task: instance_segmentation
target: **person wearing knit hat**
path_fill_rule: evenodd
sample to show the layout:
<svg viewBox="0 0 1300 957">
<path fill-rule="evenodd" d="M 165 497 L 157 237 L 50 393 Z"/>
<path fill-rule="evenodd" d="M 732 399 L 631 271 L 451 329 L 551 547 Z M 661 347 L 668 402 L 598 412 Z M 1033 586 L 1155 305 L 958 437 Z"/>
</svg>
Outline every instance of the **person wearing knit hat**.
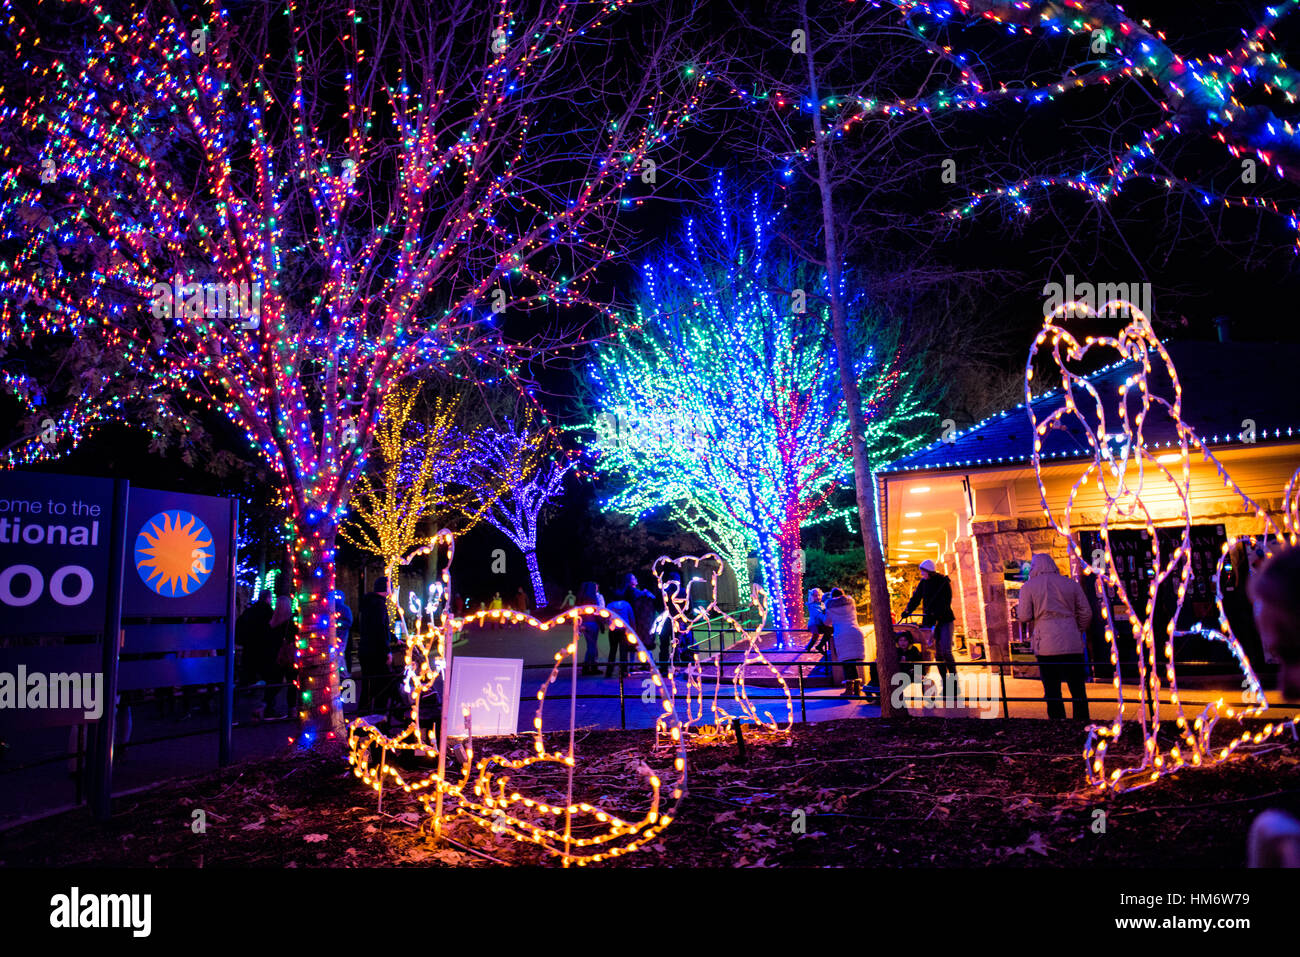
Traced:
<svg viewBox="0 0 1300 957">
<path fill-rule="evenodd" d="M 957 673 L 952 648 L 955 616 L 952 610 L 952 587 L 948 577 L 938 572 L 933 561 L 926 558 L 920 565 L 921 580 L 914 591 L 901 617 L 906 618 L 920 604 L 922 611 L 922 627 L 933 628 L 935 651 L 941 681 L 945 682 L 950 672 L 956 685 Z"/>
<path fill-rule="evenodd" d="M 842 589 L 836 586 L 830 592 L 825 603 L 827 623 L 832 627 L 831 645 L 834 651 L 834 660 L 839 664 L 831 670 L 833 676 L 838 672 L 845 687 L 844 694 L 856 699 L 866 691 L 877 694 L 880 686 L 878 682 L 872 682 L 874 687 L 866 689 L 865 673 L 873 671 L 876 654 L 874 640 L 870 640 L 857 621 L 855 601 Z"/>
</svg>

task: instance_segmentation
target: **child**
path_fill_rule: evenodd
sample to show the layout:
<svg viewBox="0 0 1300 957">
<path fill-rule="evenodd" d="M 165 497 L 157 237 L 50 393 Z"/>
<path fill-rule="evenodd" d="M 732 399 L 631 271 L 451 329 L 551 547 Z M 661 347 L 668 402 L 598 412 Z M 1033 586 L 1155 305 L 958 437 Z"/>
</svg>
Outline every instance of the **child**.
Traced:
<svg viewBox="0 0 1300 957">
<path fill-rule="evenodd" d="M 919 679 L 921 693 L 924 701 L 933 701 L 939 689 L 934 681 L 926 672 L 929 659 L 924 649 L 914 641 L 910 633 L 906 631 L 896 631 L 895 636 L 896 647 L 898 651 L 899 668 L 897 674 L 902 678 L 896 678 L 893 687 L 893 693 L 898 696 L 901 704 L 901 695 Z"/>
</svg>

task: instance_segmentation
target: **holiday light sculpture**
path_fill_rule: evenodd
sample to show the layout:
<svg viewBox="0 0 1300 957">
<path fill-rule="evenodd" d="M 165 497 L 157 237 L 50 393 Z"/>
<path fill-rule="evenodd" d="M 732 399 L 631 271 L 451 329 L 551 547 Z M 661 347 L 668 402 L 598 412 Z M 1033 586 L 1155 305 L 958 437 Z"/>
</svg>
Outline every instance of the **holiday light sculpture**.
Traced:
<svg viewBox="0 0 1300 957">
<path fill-rule="evenodd" d="M 1065 303 L 1046 319 L 1031 348 L 1025 374 L 1025 403 L 1034 432 L 1033 461 L 1043 508 L 1051 525 L 1067 540 L 1071 555 L 1114 590 L 1135 628 L 1139 693 L 1138 714 L 1143 742 L 1141 763 L 1107 770 L 1107 752 L 1120 737 L 1124 719 L 1124 693 L 1114 617 L 1109 600 L 1101 603 L 1118 704 L 1115 718 L 1109 725 L 1089 725 L 1084 753 L 1088 783 L 1100 789 L 1119 792 L 1148 785 L 1183 768 L 1215 766 L 1243 747 L 1258 744 L 1289 730 L 1294 734 L 1298 718 L 1265 725 L 1259 732 L 1244 730 L 1224 742 L 1212 740 L 1219 718 L 1251 718 L 1268 708 L 1264 691 L 1228 621 L 1218 581 L 1235 542 L 1255 536 L 1234 536 L 1225 543 L 1213 577 L 1222 632 L 1197 628 L 1204 636 L 1225 643 L 1241 671 L 1244 707 L 1230 707 L 1221 697 L 1190 718 L 1181 702 L 1174 651 L 1175 628 L 1192 574 L 1191 455 L 1198 452 L 1232 493 L 1278 537 L 1283 533 L 1265 511 L 1239 488 L 1194 430 L 1181 417 L 1182 389 L 1173 363 L 1142 312 L 1130 302 L 1114 300 L 1095 310 L 1082 302 Z M 1048 503 L 1042 448 L 1048 431 L 1065 428 L 1086 439 L 1093 456 L 1072 486 L 1059 514 Z M 1130 594 L 1118 571 L 1109 536 L 1113 524 L 1145 528 L 1154 571 L 1146 595 Z M 1071 514 L 1081 490 L 1094 483 L 1106 501 L 1100 522 L 1103 566 L 1083 556 L 1071 532 Z M 1113 350 L 1135 367 L 1119 388 L 1113 415 L 1092 381 L 1069 367 L 1091 353 Z M 1063 379 L 1058 404 L 1042 416 L 1043 398 L 1036 409 L 1031 389 L 1036 356 L 1047 353 Z M 1088 336 L 1081 342 L 1058 321 L 1072 315 L 1118 315 L 1132 317 L 1116 337 Z M 1178 503 L 1182 534 L 1171 553 L 1163 555 L 1148 500 L 1167 500 L 1171 495 Z M 1180 476 L 1165 465 L 1166 456 L 1145 439 L 1151 417 L 1169 419 L 1176 430 Z M 1162 682 L 1157 657 L 1157 641 L 1164 641 L 1164 683 L 1168 685 L 1180 742 L 1164 749 L 1159 741 Z M 1162 582 L 1177 582 L 1177 599 L 1163 637 L 1155 634 L 1156 598 Z M 1157 394 L 1151 383 L 1156 371 L 1166 374 L 1173 387 L 1173 397 Z M 1287 530 L 1293 544 L 1299 529 L 1296 511 L 1288 507 Z M 1289 503 L 1297 479 L 1293 477 L 1285 492 Z"/>
<path fill-rule="evenodd" d="M 0 265 L 0 349 L 52 352 L 51 368 L 71 352 L 101 356 L 80 381 L 79 404 L 54 442 L 26 441 L 10 465 L 63 455 L 99 421 L 154 427 L 132 397 L 158 394 L 177 410 L 225 419 L 269 467 L 292 528 L 291 571 L 301 613 L 296 685 L 302 744 L 342 732 L 336 640 L 328 597 L 335 588 L 335 543 L 354 485 L 363 474 L 384 400 L 399 383 L 428 370 L 530 393 L 529 369 L 591 338 L 580 320 L 561 331 L 501 327 L 506 312 L 581 306 L 609 314 L 592 290 L 597 272 L 619 252 L 618 211 L 636 203 L 653 163 L 671 163 L 674 139 L 696 111 L 703 78 L 682 77 L 664 42 L 653 42 L 642 68 L 610 82 L 578 51 L 629 5 L 623 0 L 553 2 L 525 18 L 501 2 L 397 9 L 420 23 L 371 21 L 357 11 L 287 0 L 280 11 L 240 4 L 237 20 L 226 8 L 140 4 L 117 16 L 97 0 L 77 0 L 89 31 L 71 43 L 43 43 L 51 25 L 12 0 L 0 0 L 3 54 L 28 75 L 0 109 L 0 217 L 9 254 Z M 230 314 L 228 289 L 256 289 L 256 315 Z M 570 127 L 534 134 L 558 109 L 575 118 Z M 259 47 L 274 35 L 283 53 Z"/>
<path fill-rule="evenodd" d="M 792 698 L 783 674 L 763 654 L 759 644 L 768 613 L 766 596 L 760 588 L 755 595 L 758 619 L 751 629 L 718 606 L 718 580 L 724 564 L 718 555 L 709 552 L 703 556 L 659 557 L 652 568 L 664 605 L 656 629 L 668 628 L 670 636 L 666 673 L 671 699 L 677 701 L 676 663 L 682 656 L 688 660 L 684 716 L 676 716 L 679 723 L 671 726 L 662 715 L 657 725 L 660 733 L 677 727 L 686 730 L 702 722 L 705 714 L 703 683 L 712 665 L 713 696 L 708 708 L 711 728 L 725 729 L 738 718 L 771 732 L 788 733 L 794 720 Z M 768 711 L 761 711 L 747 693 L 746 676 L 750 668 L 764 668 L 781 690 L 786 708 L 784 725 Z M 697 652 L 695 644 L 685 648 L 686 637 L 706 626 L 712 635 L 720 622 L 736 639 L 715 654 Z M 735 714 L 719 699 L 722 684 L 730 683 Z M 702 602 L 696 598 L 694 585 L 703 584 L 707 597 Z"/>
<path fill-rule="evenodd" d="M 741 200 L 716 176 L 706 216 L 686 220 L 678 246 L 644 265 L 635 323 L 617 342 L 598 348 L 590 369 L 600 441 L 593 448 L 597 470 L 615 483 L 616 492 L 602 503 L 604 510 L 639 515 L 664 507 L 673 517 L 690 508 L 696 516 L 725 516 L 727 526 L 705 541 L 730 538 L 729 528 L 738 529 L 759 557 L 777 628 L 797 627 L 803 616 L 801 529 L 846 515 L 853 509 L 837 508 L 831 497 L 851 481 L 850 439 L 826 307 L 825 275 L 796 262 L 779 244 L 780 213 L 768 209 L 756 194 Z M 905 426 L 926 417 L 915 395 L 913 378 L 896 357 L 878 356 L 868 345 L 856 366 L 863 386 L 867 441 L 882 462 L 920 442 Z M 610 439 L 608 422 L 631 424 Z"/>
<path fill-rule="evenodd" d="M 433 608 L 433 628 L 415 632 L 408 640 L 403 686 L 410 689 L 410 723 L 392 737 L 363 718 L 354 719 L 348 730 L 349 761 L 355 775 L 381 794 L 385 785 L 395 786 L 416 797 L 439 835 L 446 822 L 461 816 L 484 828 L 536 846 L 569 866 L 596 863 L 628 853 L 655 839 L 674 819 L 686 792 L 686 734 L 664 680 L 652 668 L 651 677 L 663 710 L 658 723 L 670 739 L 674 778 L 667 786 L 644 761 L 639 769 L 648 790 L 647 809 L 639 819 L 624 818 L 573 796 L 578 763 L 574 737 L 579 626 L 584 618 L 596 618 L 613 630 L 624 629 L 639 661 L 648 662 L 650 657 L 632 625 L 606 609 L 589 604 L 572 608 L 547 621 L 506 608 L 456 617 L 450 607 L 454 535 L 442 529 L 426 547 L 431 561 L 440 564 L 441 600 Z M 537 693 L 538 708 L 533 721 L 533 755 L 516 759 L 493 754 L 475 759 L 472 731 L 466 715 L 449 715 L 444 703 L 441 735 L 421 726 L 420 698 L 441 684 L 454 669 L 453 635 L 470 625 L 483 622 L 524 625 L 544 631 L 569 627 L 572 635 Z M 543 714 L 547 690 L 568 663 L 571 684 L 567 750 L 548 748 L 543 735 Z M 533 796 L 510 782 L 517 772 L 561 768 L 566 776 L 564 802 Z M 450 773 L 447 766 L 449 723 L 463 720 L 466 734 L 459 773 Z M 436 771 L 408 772 L 388 761 L 396 752 L 437 762 Z"/>
<path fill-rule="evenodd" d="M 970 192 L 966 201 L 946 211 L 953 220 L 971 216 L 984 204 L 1004 203 L 1029 216 L 1034 195 L 1063 188 L 1106 204 L 1132 183 L 1146 183 L 1168 190 L 1183 190 L 1202 206 L 1251 209 L 1282 217 L 1296 236 L 1294 250 L 1300 253 L 1300 211 L 1254 189 L 1256 160 L 1281 180 L 1300 183 L 1300 129 L 1283 108 L 1295 109 L 1300 79 L 1285 57 L 1274 28 L 1300 5 L 1294 0 L 1266 5 L 1258 21 L 1230 48 L 1200 57 L 1177 54 L 1164 33 L 1107 0 L 873 0 L 874 7 L 899 9 L 902 29 L 910 32 L 933 66 L 924 93 L 900 99 L 885 90 L 873 96 L 851 90 L 820 91 L 816 103 L 799 86 L 753 90 L 737 77 L 722 78 L 734 96 L 750 105 L 773 109 L 785 117 L 820 112 L 826 137 L 838 139 L 889 118 L 993 111 L 1011 104 L 1035 107 L 1087 89 L 1142 84 L 1142 95 L 1160 106 L 1150 120 L 1138 119 L 1139 130 L 1116 149 L 1105 148 L 1080 172 L 1033 175 Z M 985 35 L 978 25 L 1001 25 L 1008 35 L 1058 41 L 1065 57 L 1078 57 L 1052 79 L 990 76 L 993 61 L 971 45 L 971 37 Z M 1168 172 L 1175 164 L 1160 151 L 1190 137 L 1205 137 L 1221 144 L 1240 166 L 1227 177 L 1253 187 L 1237 193 L 1201 185 Z M 783 179 L 792 180 L 796 164 L 809 162 L 815 151 L 810 143 L 784 157 Z"/>
</svg>

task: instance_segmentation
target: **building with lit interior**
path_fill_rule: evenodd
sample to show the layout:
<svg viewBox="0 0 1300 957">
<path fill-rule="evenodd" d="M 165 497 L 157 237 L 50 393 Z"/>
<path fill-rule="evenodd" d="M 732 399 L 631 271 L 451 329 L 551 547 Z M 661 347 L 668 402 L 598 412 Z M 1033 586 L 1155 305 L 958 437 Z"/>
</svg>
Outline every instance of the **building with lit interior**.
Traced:
<svg viewBox="0 0 1300 957">
<path fill-rule="evenodd" d="M 930 558 L 952 579 L 958 632 L 993 661 L 1028 651 L 1015 618 L 1016 595 L 1033 552 L 1050 552 L 1061 570 L 1079 579 L 1092 599 L 1102 600 L 1088 564 L 1070 556 L 1066 541 L 1047 521 L 1034 468 L 1032 427 L 1023 403 L 877 470 L 882 539 L 891 565 L 913 565 Z M 1281 526 L 1285 510 L 1284 491 L 1300 463 L 1300 392 L 1293 381 L 1300 347 L 1270 343 L 1184 342 L 1167 345 L 1182 387 L 1182 419 L 1199 435 L 1236 484 Z M 1178 625 L 1180 631 L 1197 621 L 1216 623 L 1214 572 L 1224 541 L 1231 536 L 1265 532 L 1265 520 L 1229 488 L 1199 453 L 1192 453 L 1190 477 L 1193 573 Z M 1043 482 L 1049 507 L 1058 515 L 1094 453 L 1081 426 L 1048 430 L 1042 445 Z M 1142 582 L 1154 574 L 1144 522 L 1117 522 L 1111 517 L 1111 547 L 1130 593 L 1147 594 Z M 1243 588 L 1255 551 L 1242 546 L 1230 559 L 1223 576 L 1225 607 L 1246 651 L 1255 660 L 1260 654 Z M 1091 479 L 1078 489 L 1070 521 L 1084 556 L 1101 555 L 1098 529 L 1107 499 Z M 1162 541 L 1180 541 L 1183 527 L 1179 497 L 1171 483 L 1150 481 L 1142 495 Z M 1162 409 L 1151 414 L 1144 431 L 1147 448 L 1182 479 L 1176 427 Z M 1087 376 L 1102 398 L 1107 424 L 1115 422 L 1120 387 L 1136 368 L 1124 360 Z M 1098 623 L 1089 637 L 1089 656 L 1109 674 L 1104 638 Z M 1033 400 L 1040 421 L 1062 402 L 1059 389 Z M 1174 393 L 1168 374 L 1154 369 L 1149 380 L 1152 393 L 1172 397 Z M 1174 601 L 1162 592 L 1157 604 L 1157 628 L 1161 612 Z M 1126 637 L 1120 628 L 1121 659 Z M 1188 652 L 1197 658 L 1204 647 Z"/>
</svg>

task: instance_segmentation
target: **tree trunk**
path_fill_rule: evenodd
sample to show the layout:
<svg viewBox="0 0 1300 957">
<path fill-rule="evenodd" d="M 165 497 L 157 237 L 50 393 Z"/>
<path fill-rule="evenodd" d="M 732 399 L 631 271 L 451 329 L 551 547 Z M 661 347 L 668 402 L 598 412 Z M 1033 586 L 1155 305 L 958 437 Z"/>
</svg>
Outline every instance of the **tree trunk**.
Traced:
<svg viewBox="0 0 1300 957">
<path fill-rule="evenodd" d="M 534 601 L 534 610 L 539 612 L 547 606 L 547 600 L 542 579 L 540 573 L 538 560 L 535 548 L 523 551 L 530 578 Z"/>
<path fill-rule="evenodd" d="M 832 197 L 832 187 L 821 118 L 813 41 L 805 3 L 800 3 L 801 24 L 807 38 L 807 65 L 821 210 L 828 285 L 830 293 L 833 337 L 840 380 L 847 408 L 851 440 L 856 496 L 865 555 L 873 623 L 875 632 L 881 716 L 887 718 L 896 713 L 889 700 L 892 677 L 897 669 L 897 650 L 892 639 L 893 627 L 882 549 L 878 534 L 875 486 L 864 439 L 865 431 L 861 400 L 848 338 L 846 309 L 841 283 L 842 272 Z"/>
<path fill-rule="evenodd" d="M 781 558 L 781 597 L 785 606 L 785 613 L 789 629 L 802 628 L 804 624 L 803 582 L 804 572 L 800 528 L 798 519 L 789 519 L 780 527 L 779 542 Z M 782 636 L 783 640 L 793 641 L 787 636 Z"/>
<path fill-rule="evenodd" d="M 335 620 L 331 611 L 330 596 L 336 585 L 335 546 L 337 527 L 324 518 L 313 524 L 305 516 L 295 515 L 296 542 L 293 551 L 294 588 L 299 600 L 299 627 L 295 685 L 300 724 L 299 745 L 310 747 L 322 741 L 342 739 L 344 732 L 337 661 Z"/>
<path fill-rule="evenodd" d="M 785 583 L 784 559 L 780 539 L 761 531 L 758 535 L 757 547 L 762 577 L 762 585 L 767 598 L 768 610 L 772 627 L 783 632 L 791 626 L 784 593 Z"/>
<path fill-rule="evenodd" d="M 401 600 L 399 583 L 400 557 L 395 556 L 385 558 L 384 575 L 388 582 L 390 613 L 390 626 L 400 620 L 405 631 L 405 617 Z"/>
</svg>

